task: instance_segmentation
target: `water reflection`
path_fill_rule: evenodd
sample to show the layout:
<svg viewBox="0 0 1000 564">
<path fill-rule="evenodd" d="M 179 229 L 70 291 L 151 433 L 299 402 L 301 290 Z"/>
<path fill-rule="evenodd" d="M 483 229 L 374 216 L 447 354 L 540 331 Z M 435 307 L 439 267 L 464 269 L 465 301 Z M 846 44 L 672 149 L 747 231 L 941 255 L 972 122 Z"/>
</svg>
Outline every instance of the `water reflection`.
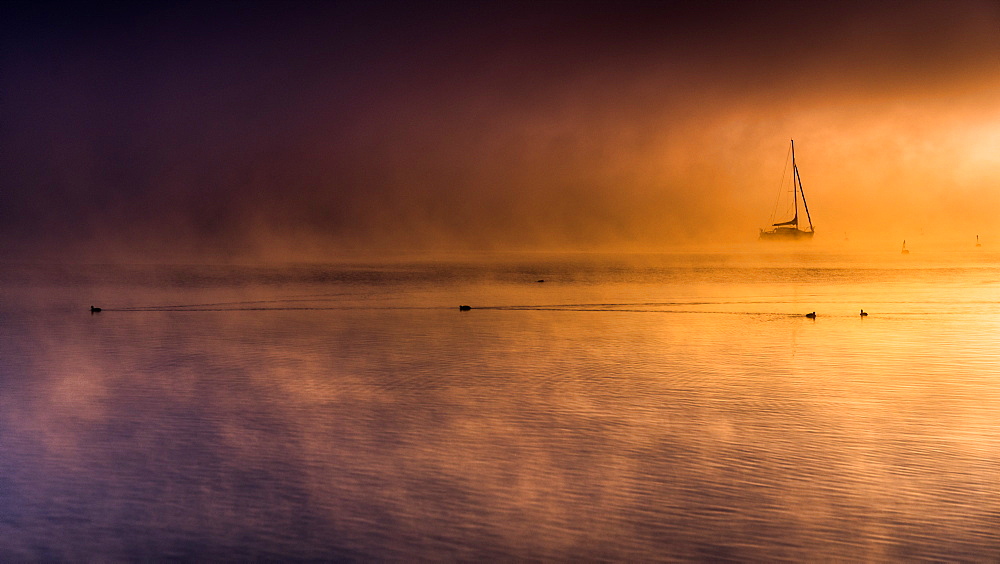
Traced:
<svg viewBox="0 0 1000 564">
<path fill-rule="evenodd" d="M 787 313 L 799 305 L 773 299 L 757 313 L 736 299 L 741 289 L 728 283 L 652 286 L 628 280 L 605 284 L 513 284 L 482 280 L 423 286 L 408 280 L 374 296 L 369 283 L 337 283 L 347 310 L 109 311 L 68 316 L 57 309 L 3 316 L 0 485 L 4 560 L 144 559 L 150 557 L 238 560 L 250 558 L 368 560 L 635 560 L 992 559 L 1000 555 L 995 532 L 1000 524 L 1000 438 L 993 430 L 999 406 L 996 326 L 956 311 L 939 318 L 899 305 L 900 313 L 858 318 L 853 298 L 872 290 L 861 284 L 841 304 L 845 284 L 831 281 L 802 293 L 853 313 L 809 320 Z M 131 305 L 225 303 L 226 285 L 179 292 L 187 301 L 170 300 L 174 287 L 117 288 Z M 456 311 L 455 303 L 486 302 L 497 305 L 648 304 L 625 311 L 563 308 Z M 275 300 L 317 291 L 316 285 L 295 283 L 273 288 L 253 284 L 238 291 L 245 300 Z M 733 297 L 716 313 L 656 307 L 678 297 Z M 365 309 L 370 304 L 443 307 Z M 770 293 L 776 280 L 751 289 Z M 938 292 L 939 303 L 952 303 L 950 294 Z"/>
</svg>

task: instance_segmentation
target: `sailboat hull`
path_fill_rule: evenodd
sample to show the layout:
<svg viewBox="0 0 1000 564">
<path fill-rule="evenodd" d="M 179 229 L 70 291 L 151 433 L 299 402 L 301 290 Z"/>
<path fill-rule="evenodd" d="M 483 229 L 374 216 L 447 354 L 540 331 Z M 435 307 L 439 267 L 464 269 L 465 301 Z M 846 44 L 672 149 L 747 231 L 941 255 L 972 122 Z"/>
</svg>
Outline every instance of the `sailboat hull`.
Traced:
<svg viewBox="0 0 1000 564">
<path fill-rule="evenodd" d="M 760 231 L 759 239 L 767 241 L 790 241 L 811 240 L 814 234 L 814 231 L 805 231 L 794 228 L 778 228 L 768 231 Z"/>
</svg>

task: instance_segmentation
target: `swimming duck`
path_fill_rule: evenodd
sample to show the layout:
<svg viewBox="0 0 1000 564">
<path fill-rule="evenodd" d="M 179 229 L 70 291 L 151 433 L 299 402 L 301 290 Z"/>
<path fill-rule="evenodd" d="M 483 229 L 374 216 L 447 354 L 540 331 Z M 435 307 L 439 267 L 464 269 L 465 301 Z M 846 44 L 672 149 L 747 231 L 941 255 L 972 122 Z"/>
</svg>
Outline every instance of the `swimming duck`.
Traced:
<svg viewBox="0 0 1000 564">
<path fill-rule="evenodd" d="M 812 312 L 805 315 L 808 318 L 815 318 L 816 316 L 816 312 Z"/>
<path fill-rule="evenodd" d="M 867 314 L 863 309 L 861 309 L 860 314 L 860 316 L 865 317 L 863 316 L 868 316 L 868 312 Z"/>
<path fill-rule="evenodd" d="M 460 311 L 468 311 L 472 309 L 471 306 L 465 305 L 460 305 L 459 307 Z"/>
<path fill-rule="evenodd" d="M 102 310 L 101 308 L 92 306 L 90 308 L 91 313 L 101 312 Z"/>
</svg>

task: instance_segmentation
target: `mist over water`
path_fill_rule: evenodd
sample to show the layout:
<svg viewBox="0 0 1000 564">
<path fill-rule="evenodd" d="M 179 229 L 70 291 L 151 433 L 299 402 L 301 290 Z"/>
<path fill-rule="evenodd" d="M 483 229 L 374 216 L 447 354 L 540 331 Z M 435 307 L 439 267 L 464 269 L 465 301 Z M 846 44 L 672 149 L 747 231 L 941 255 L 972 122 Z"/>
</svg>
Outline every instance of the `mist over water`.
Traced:
<svg viewBox="0 0 1000 564">
<path fill-rule="evenodd" d="M 826 254 L 804 251 L 790 254 L 530 255 L 272 266 L 22 265 L 0 273 L 2 372 L 0 554 L 5 560 L 196 558 L 201 559 L 476 560 L 517 559 L 574 560 L 991 560 L 998 557 L 1000 447 L 993 425 L 1000 410 L 997 363 L 1000 274 L 996 253 Z"/>
<path fill-rule="evenodd" d="M 233 3 L 6 3 L 0 10 L 0 561 L 342 560 L 770 561 L 999 560 L 998 355 L 1000 135 L 1000 5 L 993 1 L 488 3 L 250 2 Z M 793 218 L 776 205 L 791 138 L 816 235 L 808 245 L 760 244 L 758 229 Z"/>
</svg>

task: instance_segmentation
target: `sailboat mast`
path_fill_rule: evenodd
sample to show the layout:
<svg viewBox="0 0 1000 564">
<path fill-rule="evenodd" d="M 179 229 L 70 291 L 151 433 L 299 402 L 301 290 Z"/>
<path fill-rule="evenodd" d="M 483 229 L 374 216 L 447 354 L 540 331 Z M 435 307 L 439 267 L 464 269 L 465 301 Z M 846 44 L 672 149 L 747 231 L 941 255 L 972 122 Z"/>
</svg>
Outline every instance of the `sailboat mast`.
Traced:
<svg viewBox="0 0 1000 564">
<path fill-rule="evenodd" d="M 795 229 L 798 229 L 798 218 L 797 195 L 800 187 L 796 185 L 798 175 L 797 168 L 795 161 L 794 140 L 791 140 L 792 165 L 793 167 L 793 194 L 794 216 L 793 220 Z"/>
<path fill-rule="evenodd" d="M 795 175 L 795 179 L 799 184 L 799 192 L 802 192 L 802 205 L 806 210 L 806 219 L 809 220 L 809 231 L 814 231 L 812 224 L 812 217 L 809 213 L 809 204 L 806 203 L 806 191 L 802 189 L 802 178 L 799 174 L 799 168 L 795 163 L 795 141 L 792 141 L 792 170 Z M 799 218 L 799 211 L 797 207 L 795 209 L 795 217 Z"/>
</svg>

